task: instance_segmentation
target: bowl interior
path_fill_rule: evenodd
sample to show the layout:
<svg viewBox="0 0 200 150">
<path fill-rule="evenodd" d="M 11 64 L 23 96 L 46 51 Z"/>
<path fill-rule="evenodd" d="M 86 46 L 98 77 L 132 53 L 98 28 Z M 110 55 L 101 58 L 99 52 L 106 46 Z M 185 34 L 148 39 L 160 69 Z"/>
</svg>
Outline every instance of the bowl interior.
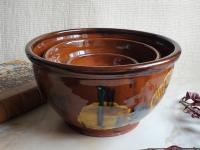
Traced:
<svg viewBox="0 0 200 150">
<path fill-rule="evenodd" d="M 122 65 L 138 63 L 146 62 L 155 60 L 161 57 L 158 51 L 154 48 L 143 43 L 139 42 L 122 39 L 102 38 L 96 38 L 94 39 L 86 39 L 70 41 L 63 42 L 52 47 L 45 53 L 43 57 L 51 61 L 75 65 L 88 66 L 105 66 Z"/>
<path fill-rule="evenodd" d="M 67 63 L 68 64 L 83 66 L 114 66 L 119 65 L 134 64 L 138 62 L 135 59 L 122 55 L 110 53 L 96 53 L 94 54 L 89 54 L 72 57 Z"/>
<path fill-rule="evenodd" d="M 155 34 L 137 31 L 128 30 L 120 29 L 98 28 L 84 28 L 82 29 L 75 29 L 59 31 L 46 34 L 37 37 L 31 41 L 26 45 L 26 52 L 28 57 L 33 61 L 47 65 L 53 66 L 57 68 L 70 70 L 75 72 L 79 72 L 93 74 L 108 74 L 130 72 L 134 70 L 153 69 L 154 67 L 156 72 L 158 66 L 167 66 L 167 64 L 175 62 L 179 56 L 181 52 L 180 46 L 174 41 L 168 38 Z M 78 59 L 83 56 L 88 59 L 92 59 L 88 55 L 93 56 L 98 53 L 108 53 L 117 54 L 129 57 L 137 61 L 137 63 L 126 64 L 121 66 L 122 65 L 117 65 L 106 67 L 98 67 L 94 66 L 92 67 L 87 65 L 81 66 L 77 64 L 69 64 L 70 60 L 74 59 Z M 73 57 L 76 56 L 77 58 Z"/>
</svg>

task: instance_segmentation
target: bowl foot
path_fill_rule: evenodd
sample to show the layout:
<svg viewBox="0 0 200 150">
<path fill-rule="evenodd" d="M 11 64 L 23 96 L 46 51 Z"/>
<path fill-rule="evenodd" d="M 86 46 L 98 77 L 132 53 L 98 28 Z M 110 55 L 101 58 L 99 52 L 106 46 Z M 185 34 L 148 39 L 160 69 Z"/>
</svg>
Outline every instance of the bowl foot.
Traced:
<svg viewBox="0 0 200 150">
<path fill-rule="evenodd" d="M 140 124 L 138 123 L 133 124 L 118 128 L 112 129 L 102 130 L 98 130 L 85 128 L 81 128 L 67 123 L 69 127 L 78 132 L 85 135 L 97 137 L 109 137 L 121 135 L 126 133 L 132 130 L 138 126 L 136 125 Z"/>
</svg>

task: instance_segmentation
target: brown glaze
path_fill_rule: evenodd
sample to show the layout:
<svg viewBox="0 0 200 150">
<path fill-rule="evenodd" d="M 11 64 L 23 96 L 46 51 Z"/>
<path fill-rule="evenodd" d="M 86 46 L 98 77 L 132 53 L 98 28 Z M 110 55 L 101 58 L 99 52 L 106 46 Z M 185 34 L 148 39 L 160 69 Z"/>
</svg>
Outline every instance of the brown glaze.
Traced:
<svg viewBox="0 0 200 150">
<path fill-rule="evenodd" d="M 73 129 L 82 134 L 88 135 L 89 136 L 104 137 L 106 136 L 107 137 L 117 136 L 123 134 L 124 134 L 132 130 L 137 127 L 138 123 L 134 124 L 131 124 L 123 127 L 112 129 L 105 130 L 103 133 L 101 130 L 94 130 L 86 128 L 82 127 L 84 128 L 80 128 L 73 125 L 67 123 L 69 127 Z"/>
<path fill-rule="evenodd" d="M 27 55 L 32 62 L 36 79 L 42 95 L 49 100 L 50 103 L 54 108 L 63 118 L 71 126 L 77 130 L 85 134 L 95 136 L 112 136 L 122 134 L 130 130 L 136 126 L 142 118 L 148 114 L 161 99 L 168 85 L 172 71 L 174 67 L 174 63 L 180 55 L 181 50 L 178 44 L 172 40 L 162 36 L 143 32 L 118 29 L 74 29 L 46 34 L 36 38 L 27 44 L 26 49 Z M 103 43 L 104 47 L 112 47 L 112 52 L 108 49 L 102 49 L 97 52 L 81 57 L 77 57 L 69 63 L 64 62 L 58 63 L 43 58 L 43 57 L 52 58 L 56 54 L 50 54 L 50 50 L 57 48 L 65 43 L 72 43 L 75 41 L 87 41 L 92 40 L 94 44 L 96 39 L 98 42 L 100 38 L 105 39 L 114 40 L 115 44 L 112 45 L 113 42 Z M 131 48 L 129 49 L 114 49 L 118 42 L 124 43 L 141 43 L 156 50 L 159 54 L 161 58 L 147 61 L 151 57 L 146 53 L 137 54 L 141 60 L 135 58 L 136 50 Z M 113 65 L 113 60 L 118 56 L 126 62 L 119 65 Z M 69 49 L 70 53 L 72 49 L 62 48 L 59 50 L 64 51 L 62 56 L 64 56 Z M 138 63 L 131 63 L 132 59 L 136 59 Z M 81 50 L 74 48 L 73 53 Z M 90 51 L 94 52 L 96 46 Z M 89 56 L 94 55 L 96 58 Z M 66 57 L 62 60 L 66 61 Z"/>
<path fill-rule="evenodd" d="M 72 58 L 72 59 L 67 61 L 66 63 L 69 64 L 83 66 L 92 66 L 90 67 L 99 66 L 114 66 L 119 65 L 134 64 L 138 62 L 135 59 L 122 55 L 110 53 L 96 53 L 94 54 L 89 54 L 83 55 L 76 57 Z"/>
<path fill-rule="evenodd" d="M 125 56 L 133 59 L 140 63 L 155 60 L 160 58 L 160 55 L 156 49 L 151 46 L 145 44 L 140 42 L 121 39 L 103 38 L 96 38 L 92 39 L 88 39 L 80 40 L 68 41 L 55 45 L 45 52 L 44 57 L 48 60 L 55 62 L 64 63 L 68 63 L 72 60 L 85 55 L 89 55 L 91 57 L 87 57 L 87 60 L 85 58 L 83 63 L 81 60 L 81 64 L 74 64 L 72 65 L 77 65 L 88 66 L 85 63 L 89 59 L 94 59 L 99 58 L 100 54 L 107 54 L 120 55 L 125 57 Z M 91 67 L 95 67 L 95 63 L 94 65 L 90 64 L 89 66 Z M 102 61 L 107 58 L 101 59 L 101 63 Z M 96 58 L 91 58 L 94 57 Z"/>
</svg>

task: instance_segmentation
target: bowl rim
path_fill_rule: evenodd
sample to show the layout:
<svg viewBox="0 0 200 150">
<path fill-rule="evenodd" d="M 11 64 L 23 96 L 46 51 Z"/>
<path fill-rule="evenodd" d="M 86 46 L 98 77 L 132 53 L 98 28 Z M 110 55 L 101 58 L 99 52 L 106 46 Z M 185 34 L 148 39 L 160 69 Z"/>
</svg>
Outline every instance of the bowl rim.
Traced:
<svg viewBox="0 0 200 150">
<path fill-rule="evenodd" d="M 34 38 L 26 44 L 25 48 L 25 52 L 28 58 L 35 64 L 43 65 L 44 66 L 48 67 L 52 67 L 73 72 L 83 73 L 90 74 L 114 74 L 119 73 L 134 72 L 148 70 L 154 67 L 161 67 L 168 64 L 174 63 L 179 57 L 181 53 L 181 48 L 178 43 L 171 39 L 165 36 L 148 32 L 133 30 L 126 29 L 112 28 L 74 28 L 76 29 L 71 29 L 56 31 L 44 34 L 41 35 Z M 117 33 L 121 34 L 138 35 L 142 37 L 154 38 L 166 41 L 171 44 L 172 44 L 174 48 L 173 52 L 166 56 L 162 58 L 155 60 L 142 63 L 112 66 L 105 66 L 101 67 L 97 66 L 93 67 L 85 66 L 79 66 L 67 64 L 57 63 L 46 59 L 42 57 L 37 55 L 32 51 L 32 47 L 38 43 L 42 42 L 44 40 L 50 39 L 54 37 L 59 37 L 59 35 L 78 33 L 81 34 L 87 33 L 89 34 L 93 32 L 96 33 L 106 32 L 107 33 Z M 140 41 L 136 40 L 136 42 L 144 43 Z M 145 44 L 149 46 L 152 46 L 145 43 L 143 44 Z"/>
</svg>

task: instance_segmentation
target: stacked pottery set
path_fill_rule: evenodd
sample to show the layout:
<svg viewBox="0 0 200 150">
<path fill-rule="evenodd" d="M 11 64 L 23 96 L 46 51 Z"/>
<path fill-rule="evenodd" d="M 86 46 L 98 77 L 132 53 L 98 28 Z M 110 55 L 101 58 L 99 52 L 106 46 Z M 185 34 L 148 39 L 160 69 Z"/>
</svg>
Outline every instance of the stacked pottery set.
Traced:
<svg viewBox="0 0 200 150">
<path fill-rule="evenodd" d="M 42 96 L 48 100 L 53 107 L 69 126 L 82 133 L 93 136 L 113 136 L 125 133 L 136 127 L 141 119 L 145 116 L 155 107 L 162 97 L 167 87 L 176 61 L 180 55 L 181 50 L 178 44 L 174 41 L 168 38 L 159 35 L 143 32 L 119 29 L 95 28 L 77 29 L 67 30 L 50 33 L 37 37 L 28 43 L 26 47 L 26 53 L 33 64 L 35 77 Z"/>
</svg>

